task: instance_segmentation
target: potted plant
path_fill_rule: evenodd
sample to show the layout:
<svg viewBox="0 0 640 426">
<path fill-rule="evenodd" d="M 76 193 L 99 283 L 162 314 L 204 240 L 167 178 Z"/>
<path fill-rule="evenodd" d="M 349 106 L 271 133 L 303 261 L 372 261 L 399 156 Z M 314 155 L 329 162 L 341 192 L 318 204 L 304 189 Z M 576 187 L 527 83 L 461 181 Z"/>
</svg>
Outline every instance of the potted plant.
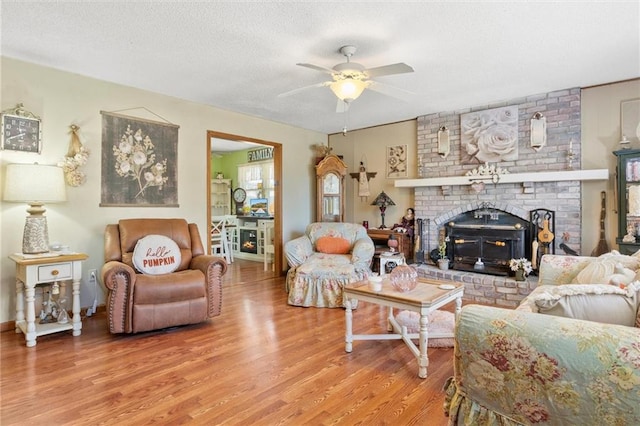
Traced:
<svg viewBox="0 0 640 426">
<path fill-rule="evenodd" d="M 515 272 L 515 281 L 525 281 L 527 276 L 533 271 L 532 265 L 530 261 L 525 258 L 521 258 L 519 259 L 511 259 L 509 265 L 511 270 Z"/>
<path fill-rule="evenodd" d="M 448 270 L 449 268 L 449 260 L 447 257 L 447 241 L 450 239 L 446 236 L 440 243 L 438 248 L 439 258 L 437 262 L 438 264 L 439 269 L 444 270 Z"/>
</svg>

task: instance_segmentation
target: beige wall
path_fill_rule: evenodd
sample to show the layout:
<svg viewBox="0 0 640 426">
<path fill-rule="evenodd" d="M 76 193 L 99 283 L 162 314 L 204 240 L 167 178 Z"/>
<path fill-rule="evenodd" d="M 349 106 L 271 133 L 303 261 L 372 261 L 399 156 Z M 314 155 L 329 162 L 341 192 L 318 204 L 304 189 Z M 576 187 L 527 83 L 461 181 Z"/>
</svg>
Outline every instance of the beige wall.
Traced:
<svg viewBox="0 0 640 426">
<path fill-rule="evenodd" d="M 74 250 L 87 253 L 89 258 L 84 265 L 81 293 L 82 307 L 90 306 L 93 300 L 93 289 L 86 286 L 87 269 L 100 269 L 103 259 L 103 234 L 105 225 L 121 218 L 153 216 L 158 217 L 184 217 L 198 224 L 204 240 L 207 227 L 206 194 L 208 190 L 206 179 L 206 131 L 212 130 L 277 142 L 283 144 L 283 236 L 284 242 L 301 234 L 314 215 L 315 176 L 313 167 L 315 155 L 311 145 L 326 144 L 326 135 L 145 91 L 88 78 L 3 57 L 1 64 L 2 75 L 0 109 L 5 110 L 21 104 L 43 119 L 43 150 L 40 154 L 0 151 L 3 177 L 6 163 L 28 163 L 55 164 L 66 154 L 70 140 L 69 127 L 72 123 L 79 125 L 83 144 L 91 151 L 89 162 L 84 168 L 88 183 L 76 188 L 68 187 L 67 203 L 46 205 L 50 240 L 66 243 Z M 101 111 L 118 111 L 131 116 L 161 121 L 158 117 L 138 107 L 143 107 L 179 126 L 178 159 L 178 186 L 179 208 L 130 208 L 100 207 L 101 151 Z M 15 319 L 15 290 L 14 265 L 6 256 L 20 250 L 27 205 L 2 202 L 0 206 L 1 217 L 0 236 L 0 323 Z M 98 302 L 104 304 L 104 290 L 99 289 Z M 310 194 L 306 200 L 301 194 Z"/>
<path fill-rule="evenodd" d="M 620 125 L 620 105 L 621 101 L 640 98 L 640 78 L 632 81 L 583 89 L 582 94 L 582 165 L 583 169 L 608 168 L 610 172 L 610 181 L 585 182 L 583 188 L 582 213 L 584 223 L 582 239 L 587 256 L 596 247 L 599 240 L 600 202 L 600 192 L 604 190 L 607 194 L 607 203 L 605 233 L 610 249 L 618 249 L 615 240 L 617 236 L 617 214 L 614 213 L 615 207 L 614 189 L 616 162 L 616 157 L 611 153 L 621 148 L 619 142 L 621 138 Z M 634 144 L 629 148 L 640 149 Z"/>
<path fill-rule="evenodd" d="M 346 221 L 360 223 L 365 220 L 369 221 L 370 227 L 379 227 L 381 220 L 379 208 L 369 205 L 383 189 L 397 205 L 386 208 L 385 224 L 389 227 L 395 223 L 399 223 L 407 208 L 413 207 L 414 196 L 412 188 L 394 188 L 394 179 L 386 179 L 386 146 L 407 145 L 408 171 L 408 178 L 417 178 L 416 129 L 416 120 L 407 121 L 347 132 L 346 136 L 339 134 L 329 135 L 329 143 L 335 154 L 344 156 L 344 160 L 349 169 L 349 173 L 358 172 L 360 161 L 364 163 L 368 172 L 377 172 L 376 176 L 369 181 L 371 196 L 366 200 L 361 200 L 358 194 L 357 180 L 347 176 L 346 189 Z"/>
</svg>

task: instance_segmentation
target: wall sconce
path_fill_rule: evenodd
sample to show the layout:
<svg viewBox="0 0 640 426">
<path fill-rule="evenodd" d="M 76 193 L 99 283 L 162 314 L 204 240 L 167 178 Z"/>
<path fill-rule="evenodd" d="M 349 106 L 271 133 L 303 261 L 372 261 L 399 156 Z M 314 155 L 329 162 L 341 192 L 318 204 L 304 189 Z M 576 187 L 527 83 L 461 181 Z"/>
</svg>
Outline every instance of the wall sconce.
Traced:
<svg viewBox="0 0 640 426">
<path fill-rule="evenodd" d="M 438 131 L 438 153 L 442 158 L 446 158 L 450 152 L 450 134 L 449 129 L 445 126 L 441 126 Z"/>
<path fill-rule="evenodd" d="M 31 206 L 26 210 L 29 214 L 26 218 L 23 236 L 22 254 L 35 254 L 49 252 L 49 245 L 47 221 L 44 215 L 46 209 L 42 206 L 46 203 L 56 203 L 66 201 L 66 190 L 64 174 L 62 168 L 50 165 L 42 165 L 34 164 L 8 164 L 6 170 L 3 201 L 16 202 L 24 202 Z"/>
<path fill-rule="evenodd" d="M 569 146 L 567 153 L 568 168 L 569 170 L 573 170 L 573 162 L 576 156 L 574 151 L 573 150 L 573 139 L 570 139 Z"/>
<path fill-rule="evenodd" d="M 536 112 L 532 117 L 530 121 L 530 145 L 534 150 L 538 151 L 546 145 L 547 134 L 546 123 L 546 118 L 540 112 Z"/>
</svg>

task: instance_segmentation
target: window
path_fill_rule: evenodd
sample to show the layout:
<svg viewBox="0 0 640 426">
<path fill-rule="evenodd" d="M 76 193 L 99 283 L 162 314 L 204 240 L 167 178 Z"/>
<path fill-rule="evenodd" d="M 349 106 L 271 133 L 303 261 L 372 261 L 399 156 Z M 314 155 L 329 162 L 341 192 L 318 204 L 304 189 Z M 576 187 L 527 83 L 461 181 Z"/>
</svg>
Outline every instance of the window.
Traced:
<svg viewBox="0 0 640 426">
<path fill-rule="evenodd" d="M 274 162 L 270 161 L 259 162 L 247 164 L 238 165 L 238 185 L 246 191 L 247 196 L 246 200 L 258 198 L 268 198 L 269 215 L 273 216 L 274 212 L 274 198 L 275 194 L 274 183 Z"/>
</svg>

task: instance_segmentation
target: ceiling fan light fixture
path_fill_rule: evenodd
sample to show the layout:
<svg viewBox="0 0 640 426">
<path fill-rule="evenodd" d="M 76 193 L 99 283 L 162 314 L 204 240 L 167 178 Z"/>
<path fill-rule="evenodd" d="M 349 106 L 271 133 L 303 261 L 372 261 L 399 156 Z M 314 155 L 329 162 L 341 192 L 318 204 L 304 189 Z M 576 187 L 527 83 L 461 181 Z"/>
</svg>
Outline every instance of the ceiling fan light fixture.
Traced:
<svg viewBox="0 0 640 426">
<path fill-rule="evenodd" d="M 357 79 L 347 78 L 332 82 L 330 85 L 330 87 L 334 94 L 341 100 L 345 102 L 350 102 L 358 98 L 362 93 L 367 86 L 367 84 L 361 80 Z"/>
</svg>

